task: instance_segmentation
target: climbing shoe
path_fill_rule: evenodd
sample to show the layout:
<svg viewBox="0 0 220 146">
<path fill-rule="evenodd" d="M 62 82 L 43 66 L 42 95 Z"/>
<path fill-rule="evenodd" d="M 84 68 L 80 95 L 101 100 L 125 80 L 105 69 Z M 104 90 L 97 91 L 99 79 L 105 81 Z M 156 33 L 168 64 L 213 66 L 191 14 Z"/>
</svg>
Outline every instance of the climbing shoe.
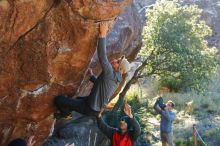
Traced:
<svg viewBox="0 0 220 146">
<path fill-rule="evenodd" d="M 65 117 L 66 120 L 71 120 L 72 119 L 72 115 L 71 114 L 66 116 Z"/>
</svg>

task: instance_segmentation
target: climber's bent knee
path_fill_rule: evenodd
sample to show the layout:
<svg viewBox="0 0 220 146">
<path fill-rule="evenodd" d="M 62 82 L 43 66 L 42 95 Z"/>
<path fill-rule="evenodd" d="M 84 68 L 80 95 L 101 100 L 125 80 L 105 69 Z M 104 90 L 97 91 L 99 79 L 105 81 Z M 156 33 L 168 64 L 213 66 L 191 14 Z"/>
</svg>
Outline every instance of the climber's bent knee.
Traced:
<svg viewBox="0 0 220 146">
<path fill-rule="evenodd" d="M 56 96 L 54 99 L 54 102 L 57 107 L 59 105 L 62 104 L 63 100 L 66 100 L 63 98 L 67 98 L 63 95 L 58 95 L 60 96 Z"/>
</svg>

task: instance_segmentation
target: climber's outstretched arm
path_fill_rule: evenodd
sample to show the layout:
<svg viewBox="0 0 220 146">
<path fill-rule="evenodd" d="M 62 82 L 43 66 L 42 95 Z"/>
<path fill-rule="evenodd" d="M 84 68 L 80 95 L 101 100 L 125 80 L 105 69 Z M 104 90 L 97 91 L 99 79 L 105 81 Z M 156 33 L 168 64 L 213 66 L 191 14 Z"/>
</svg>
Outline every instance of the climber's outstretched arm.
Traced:
<svg viewBox="0 0 220 146">
<path fill-rule="evenodd" d="M 99 28 L 99 32 L 100 30 L 99 35 L 98 46 L 97 50 L 99 61 L 101 65 L 102 69 L 105 74 L 112 73 L 113 71 L 112 67 L 109 61 L 108 60 L 106 53 L 106 36 L 107 36 L 110 24 L 109 22 L 105 21 L 106 22 L 101 22 Z"/>
<path fill-rule="evenodd" d="M 100 112 L 97 116 L 97 124 L 99 128 L 107 137 L 111 139 L 113 134 L 113 133 L 117 131 L 117 129 L 110 126 L 105 122 L 104 121 L 102 118 L 102 112 L 104 111 L 100 111 Z"/>
</svg>

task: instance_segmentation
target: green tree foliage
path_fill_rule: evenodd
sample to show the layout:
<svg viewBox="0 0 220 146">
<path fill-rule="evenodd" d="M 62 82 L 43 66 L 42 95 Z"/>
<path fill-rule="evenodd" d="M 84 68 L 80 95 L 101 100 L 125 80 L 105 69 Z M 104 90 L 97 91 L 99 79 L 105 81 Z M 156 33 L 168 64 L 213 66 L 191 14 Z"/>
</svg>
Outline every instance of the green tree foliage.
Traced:
<svg viewBox="0 0 220 146">
<path fill-rule="evenodd" d="M 142 57 L 146 64 L 144 68 L 139 74 L 140 77 L 152 75 L 159 78 L 163 84 L 169 86 L 169 82 L 176 82 L 175 85 L 179 89 L 183 89 L 192 88 L 197 90 L 200 89 L 204 89 L 205 85 L 209 80 L 213 73 L 215 73 L 217 66 L 217 49 L 214 47 L 209 47 L 205 37 L 211 35 L 211 30 L 209 26 L 201 19 L 201 10 L 195 5 L 187 6 L 183 6 L 179 5 L 177 1 L 158 0 L 153 8 L 146 13 L 147 19 L 146 26 L 144 27 L 143 34 L 143 46 L 141 50 L 140 55 Z"/>
</svg>

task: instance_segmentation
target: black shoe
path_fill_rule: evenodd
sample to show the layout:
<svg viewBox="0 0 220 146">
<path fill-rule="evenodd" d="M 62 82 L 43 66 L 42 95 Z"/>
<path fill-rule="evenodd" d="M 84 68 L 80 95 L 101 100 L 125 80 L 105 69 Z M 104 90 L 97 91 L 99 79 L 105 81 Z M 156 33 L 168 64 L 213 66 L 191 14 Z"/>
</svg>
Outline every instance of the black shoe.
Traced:
<svg viewBox="0 0 220 146">
<path fill-rule="evenodd" d="M 71 112 L 70 114 L 64 114 L 59 112 L 55 112 L 57 113 L 54 113 L 54 118 L 58 119 L 56 120 L 63 118 L 67 120 L 73 119 L 72 118 Z"/>
</svg>

